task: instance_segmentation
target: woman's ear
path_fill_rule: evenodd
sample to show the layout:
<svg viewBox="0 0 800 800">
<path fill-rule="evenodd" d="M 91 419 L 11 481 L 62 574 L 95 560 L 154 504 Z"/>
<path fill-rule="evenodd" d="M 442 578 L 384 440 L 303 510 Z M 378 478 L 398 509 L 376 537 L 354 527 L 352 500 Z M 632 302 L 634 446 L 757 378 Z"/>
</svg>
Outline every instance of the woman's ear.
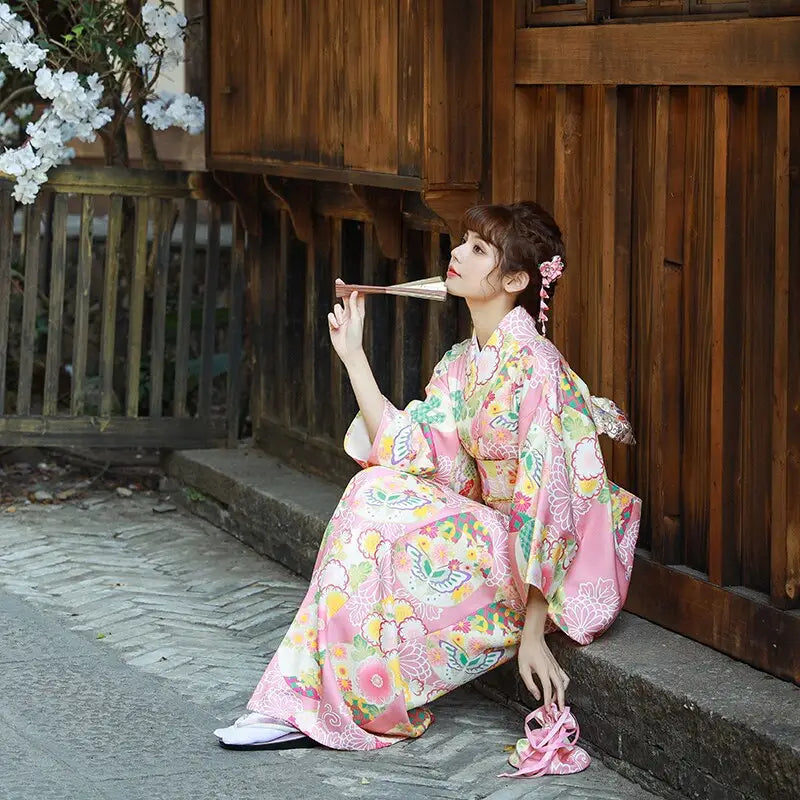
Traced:
<svg viewBox="0 0 800 800">
<path fill-rule="evenodd" d="M 504 287 L 507 292 L 513 294 L 517 294 L 526 289 L 530 281 L 530 277 L 527 271 L 523 270 L 504 276 Z"/>
</svg>

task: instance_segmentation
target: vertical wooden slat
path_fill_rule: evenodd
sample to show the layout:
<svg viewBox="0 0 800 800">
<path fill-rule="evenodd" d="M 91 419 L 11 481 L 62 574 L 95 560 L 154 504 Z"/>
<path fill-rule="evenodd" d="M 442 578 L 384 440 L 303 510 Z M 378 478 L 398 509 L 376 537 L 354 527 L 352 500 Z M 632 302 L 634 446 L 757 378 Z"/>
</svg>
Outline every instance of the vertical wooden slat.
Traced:
<svg viewBox="0 0 800 800">
<path fill-rule="evenodd" d="M 773 600 L 781 605 L 800 598 L 800 563 L 796 548 L 791 546 L 787 510 L 789 488 L 787 471 L 789 403 L 790 399 L 789 362 L 790 322 L 789 315 L 790 263 L 789 239 L 790 235 L 790 178 L 791 96 L 789 88 L 779 88 L 777 94 L 777 129 L 775 157 L 775 266 L 774 311 L 773 392 L 771 534 L 771 595 Z"/>
<path fill-rule="evenodd" d="M 11 191 L 11 184 L 5 181 L 0 181 L 0 416 L 4 415 L 8 344 L 9 338 L 12 246 L 13 246 L 13 216 L 14 206 Z"/>
<path fill-rule="evenodd" d="M 708 575 L 713 584 L 722 585 L 724 581 L 724 539 L 726 532 L 724 524 L 724 505 L 726 501 L 724 481 L 726 445 L 724 438 L 725 373 L 725 293 L 728 153 L 729 109 L 728 91 L 726 87 L 716 87 L 714 91 L 714 165 L 713 188 L 712 259 L 711 323 L 710 463 L 710 498 Z"/>
<path fill-rule="evenodd" d="M 683 339 L 682 371 L 683 375 L 682 480 L 682 523 L 685 563 L 702 572 L 707 572 L 709 512 L 709 459 L 711 344 L 711 322 L 709 312 L 711 305 L 712 280 L 711 239 L 712 235 L 714 151 L 713 100 L 710 90 L 705 87 L 689 87 L 687 91 L 685 195 L 684 218 L 686 222 L 683 257 L 684 300 L 682 317 Z"/>
<path fill-rule="evenodd" d="M 670 89 L 667 113 L 667 136 L 664 146 L 666 150 L 663 193 L 663 299 L 662 318 L 664 326 L 662 352 L 663 365 L 660 382 L 663 388 L 660 429 L 663 433 L 660 442 L 663 497 L 663 521 L 664 531 L 662 555 L 667 563 L 682 563 L 684 550 L 681 513 L 682 471 L 682 356 L 684 331 L 681 325 L 670 325 L 671 320 L 681 320 L 683 280 L 682 258 L 684 221 L 683 217 L 684 205 L 686 125 L 686 94 L 682 87 Z"/>
<path fill-rule="evenodd" d="M 52 243 L 50 267 L 51 272 L 49 298 L 48 331 L 43 399 L 43 416 L 53 416 L 57 414 L 58 400 L 58 385 L 61 362 L 61 352 L 64 298 L 66 275 L 66 232 L 68 196 L 64 194 L 56 194 L 54 202 L 52 229 Z"/>
<path fill-rule="evenodd" d="M 339 439 L 344 432 L 343 403 L 342 390 L 343 369 L 342 362 L 333 351 L 331 357 L 331 392 L 334 439 Z M 342 220 L 337 218 L 331 218 L 330 227 L 331 242 L 330 246 L 331 262 L 331 273 L 334 280 L 342 274 Z M 347 298 L 343 298 L 340 302 L 344 305 L 348 302 Z"/>
<path fill-rule="evenodd" d="M 753 86 L 746 91 L 744 128 L 746 145 L 744 162 L 746 171 L 745 207 L 738 244 L 742 251 L 743 265 L 739 295 L 742 308 L 738 324 L 726 326 L 726 351 L 731 354 L 739 350 L 742 378 L 732 386 L 741 393 L 741 421 L 737 427 L 741 434 L 741 538 L 731 560 L 739 562 L 737 572 L 741 585 L 769 594 L 771 584 L 770 561 L 772 442 L 773 399 L 766 387 L 773 383 L 774 301 L 774 271 L 770 268 L 775 246 L 775 176 L 777 91 Z M 726 313 L 731 321 L 736 319 L 731 304 L 730 279 L 731 271 L 728 265 L 726 272 L 729 289 L 726 300 Z M 730 409 L 732 375 L 726 368 L 726 407 Z M 754 269 L 755 264 L 765 264 L 763 269 Z M 726 533 L 726 548 L 730 543 Z"/>
<path fill-rule="evenodd" d="M 392 341 L 391 401 L 399 407 L 403 406 L 405 391 L 405 377 L 407 368 L 405 343 L 406 335 L 406 316 L 408 300 L 404 298 L 397 298 L 394 307 L 394 327 Z M 398 259 L 394 282 L 401 283 L 407 280 L 407 266 L 405 258 Z"/>
<path fill-rule="evenodd" d="M 213 202 L 210 206 L 204 289 L 200 379 L 198 409 L 199 416 L 203 419 L 210 418 L 213 375 L 213 364 L 216 335 L 216 310 L 219 268 L 221 207 Z"/>
<path fill-rule="evenodd" d="M 650 239 L 650 274 L 652 281 L 650 307 L 650 359 L 648 380 L 649 402 L 651 406 L 649 431 L 651 467 L 648 497 L 652 511 L 652 550 L 654 557 L 662 563 L 673 563 L 679 559 L 673 530 L 665 524 L 664 500 L 663 445 L 664 426 L 664 329 L 666 209 L 670 91 L 669 87 L 659 87 L 656 92 L 652 185 L 651 217 L 649 221 Z M 670 476 L 673 481 L 679 476 Z"/>
<path fill-rule="evenodd" d="M 191 333 L 191 310 L 195 263 L 197 209 L 197 200 L 188 197 L 184 202 L 180 279 L 176 347 L 173 415 L 177 417 L 187 417 L 188 362 Z"/>
<path fill-rule="evenodd" d="M 800 603 L 800 492 L 787 489 L 785 549 L 786 547 L 786 593 L 792 606 L 797 607 Z M 788 488 L 800 486 L 800 405 L 795 392 L 788 395 L 792 402 L 787 406 L 786 478 Z M 800 173 L 800 87 L 793 87 L 790 92 L 790 123 L 789 174 L 794 177 Z M 788 344 L 787 394 L 794 387 L 800 386 L 800 337 L 791 334 Z M 796 331 L 796 321 L 800 315 L 800 270 L 790 267 L 789 276 L 788 318 L 795 321 L 791 332 Z M 792 223 L 789 227 L 789 263 L 796 266 L 800 257 L 800 226 Z M 790 203 L 789 220 L 796 220 L 800 206 L 800 181 L 793 179 L 790 183 Z M 785 98 L 782 102 L 786 114 Z"/>
<path fill-rule="evenodd" d="M 138 417 L 140 374 L 143 340 L 143 325 L 144 297 L 148 254 L 147 231 L 150 205 L 151 201 L 145 198 L 139 198 L 136 205 L 136 213 L 134 247 L 134 257 L 130 295 L 126 385 L 127 389 L 126 400 L 126 415 L 130 417 Z M 155 220 L 157 215 L 153 214 Z"/>
<path fill-rule="evenodd" d="M 580 297 L 581 257 L 581 190 L 580 153 L 583 107 L 583 87 L 557 86 L 555 97 L 555 137 L 553 177 L 555 218 L 561 228 L 566 248 L 566 271 L 559 283 L 553 306 L 548 334 L 567 358 L 580 372 L 584 371 L 581 350 L 581 332 L 583 325 Z"/>
<path fill-rule="evenodd" d="M 423 389 L 431 377 L 434 368 L 443 354 L 445 346 L 442 340 L 444 316 L 447 310 L 441 303 L 427 302 L 424 307 L 425 315 L 425 334 L 423 342 L 421 377 Z M 427 277 L 442 276 L 441 256 L 440 234 L 435 231 L 430 231 L 425 234 L 425 265 Z"/>
<path fill-rule="evenodd" d="M 245 233 L 239 214 L 235 211 L 233 223 L 231 264 L 230 308 L 228 334 L 228 353 L 229 359 L 227 389 L 227 438 L 229 447 L 235 446 L 238 440 L 241 396 L 242 338 L 244 319 L 244 277 Z"/>
<path fill-rule="evenodd" d="M 151 327 L 149 412 L 151 417 L 158 418 L 163 415 L 163 399 L 166 335 L 167 290 L 172 226 L 173 204 L 172 200 L 162 200 L 159 205 L 158 216 L 160 220 L 156 265 L 153 280 L 153 301 Z"/>
<path fill-rule="evenodd" d="M 45 197 L 41 193 L 34 204 L 26 209 L 25 236 L 25 278 L 20 353 L 19 379 L 17 393 L 17 415 L 28 416 L 31 412 L 31 395 L 34 353 L 36 342 L 36 320 L 38 305 L 38 291 L 40 256 L 40 224 L 45 202 Z"/>
<path fill-rule="evenodd" d="M 616 92 L 615 136 L 616 166 L 614 209 L 615 221 L 615 271 L 613 305 L 614 332 L 615 336 L 612 397 L 631 415 L 632 379 L 631 347 L 632 321 L 631 297 L 632 293 L 631 273 L 632 175 L 634 142 L 632 128 L 631 95 L 629 87 L 617 87 Z M 633 486 L 631 474 L 635 448 L 620 444 L 614 446 L 613 471 L 612 476 L 615 481 L 626 487 Z"/>
<path fill-rule="evenodd" d="M 91 282 L 94 212 L 94 201 L 90 195 L 83 195 L 81 202 L 81 214 L 75 296 L 75 310 L 73 344 L 72 375 L 71 414 L 75 416 L 84 414 L 85 398 L 86 373 L 88 354 L 88 329 Z"/>
<path fill-rule="evenodd" d="M 279 255 L 275 277 L 276 325 L 275 347 L 274 396 L 278 418 L 287 427 L 290 419 L 289 386 L 289 378 L 287 364 L 288 336 L 287 329 L 287 281 L 288 277 L 290 221 L 287 210 L 281 210 L 279 225 Z"/>
<path fill-rule="evenodd" d="M 515 100 L 514 66 L 515 60 L 515 37 L 516 31 L 514 2 L 493 2 L 491 6 L 491 37 L 489 62 L 491 66 L 491 90 L 489 94 L 491 106 L 491 126 L 490 130 L 491 152 L 490 172 L 491 178 L 491 203 L 510 203 L 514 198 L 515 127 L 514 122 Z"/>
<path fill-rule="evenodd" d="M 121 228 L 122 224 L 123 198 L 115 194 L 111 200 L 106 241 L 106 252 L 102 311 L 100 372 L 101 392 L 101 416 L 110 416 L 113 405 L 113 389 L 116 315 Z"/>
<path fill-rule="evenodd" d="M 317 415 L 318 399 L 315 390 L 318 367 L 317 361 L 318 347 L 318 327 L 320 323 L 318 316 L 317 301 L 317 294 L 318 290 L 316 269 L 317 249 L 316 244 L 313 240 L 307 244 L 306 255 L 306 268 L 304 302 L 304 317 L 305 317 L 303 370 L 305 391 L 307 395 L 305 424 L 308 432 L 316 432 L 318 425 Z"/>
<path fill-rule="evenodd" d="M 378 255 L 378 247 L 374 225 L 370 223 L 364 223 L 363 253 L 361 277 L 364 285 L 376 285 L 376 263 Z M 371 366 L 375 369 L 375 321 L 374 314 L 368 313 L 364 333 L 364 351 Z"/>
</svg>

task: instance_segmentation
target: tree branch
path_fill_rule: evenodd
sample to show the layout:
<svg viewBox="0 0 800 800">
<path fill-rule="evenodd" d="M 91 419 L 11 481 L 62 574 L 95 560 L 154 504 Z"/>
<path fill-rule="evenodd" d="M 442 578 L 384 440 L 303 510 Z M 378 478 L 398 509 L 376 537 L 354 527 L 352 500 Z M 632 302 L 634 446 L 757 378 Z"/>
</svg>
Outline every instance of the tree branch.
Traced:
<svg viewBox="0 0 800 800">
<path fill-rule="evenodd" d="M 35 85 L 31 84 L 19 88 L 9 94 L 4 100 L 0 102 L 0 112 L 3 112 L 6 108 L 10 106 L 12 102 L 16 100 L 20 97 L 35 89 Z"/>
</svg>

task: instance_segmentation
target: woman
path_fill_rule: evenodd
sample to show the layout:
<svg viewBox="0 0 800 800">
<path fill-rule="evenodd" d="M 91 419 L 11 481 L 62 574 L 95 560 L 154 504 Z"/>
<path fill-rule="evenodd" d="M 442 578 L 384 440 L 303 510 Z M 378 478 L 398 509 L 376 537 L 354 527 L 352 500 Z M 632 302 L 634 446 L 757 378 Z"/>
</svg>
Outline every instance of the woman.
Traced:
<svg viewBox="0 0 800 800">
<path fill-rule="evenodd" d="M 216 733 L 224 747 L 275 747 L 321 745 L 367 751 L 422 734 L 433 719 L 425 704 L 515 656 L 522 679 L 534 698 L 563 711 L 569 680 L 549 650 L 544 633 L 559 628 L 578 643 L 588 643 L 611 624 L 625 601 L 639 524 L 640 500 L 607 479 L 597 438 L 599 430 L 629 439 L 628 423 L 611 402 L 594 397 L 544 334 L 549 297 L 563 266 L 563 243 L 556 221 L 536 203 L 526 202 L 505 206 L 477 206 L 466 212 L 464 240 L 453 249 L 446 279 L 448 293 L 464 298 L 472 316 L 474 337 L 451 348 L 435 369 L 424 399 L 400 411 L 381 395 L 362 348 L 364 298 L 354 293 L 328 316 L 331 340 L 350 377 L 360 411 L 346 435 L 345 450 L 364 468 L 349 484 L 325 532 L 308 592 L 296 617 L 248 703 L 250 713 Z"/>
</svg>

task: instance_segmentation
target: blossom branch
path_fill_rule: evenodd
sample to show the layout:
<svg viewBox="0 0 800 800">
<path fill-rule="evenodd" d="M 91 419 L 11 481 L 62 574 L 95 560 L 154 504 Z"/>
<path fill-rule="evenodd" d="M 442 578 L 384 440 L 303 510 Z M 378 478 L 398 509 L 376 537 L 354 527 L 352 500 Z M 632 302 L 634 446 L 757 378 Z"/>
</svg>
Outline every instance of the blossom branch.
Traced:
<svg viewBox="0 0 800 800">
<path fill-rule="evenodd" d="M 35 84 L 31 84 L 16 89 L 0 102 L 0 112 L 3 112 L 7 108 L 11 106 L 11 104 L 23 96 L 31 92 L 35 91 Z"/>
</svg>

